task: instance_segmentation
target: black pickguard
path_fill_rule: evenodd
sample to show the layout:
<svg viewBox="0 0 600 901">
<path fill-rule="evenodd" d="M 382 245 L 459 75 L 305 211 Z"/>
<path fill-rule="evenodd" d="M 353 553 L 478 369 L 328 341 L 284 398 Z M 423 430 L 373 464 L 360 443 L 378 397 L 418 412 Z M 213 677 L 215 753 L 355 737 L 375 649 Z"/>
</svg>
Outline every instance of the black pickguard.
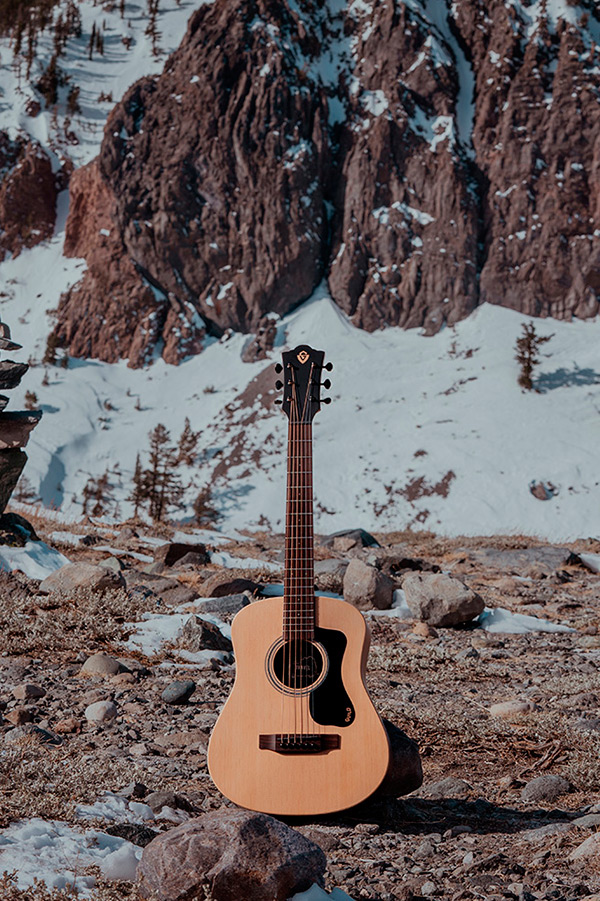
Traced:
<svg viewBox="0 0 600 901">
<path fill-rule="evenodd" d="M 355 720 L 355 712 L 354 707 L 346 691 L 342 680 L 341 671 L 342 662 L 347 642 L 345 634 L 336 630 L 315 628 L 315 640 L 322 644 L 327 654 L 329 665 L 327 675 L 323 683 L 310 694 L 310 713 L 315 722 L 321 725 L 333 725 L 341 727 L 350 725 Z"/>
</svg>

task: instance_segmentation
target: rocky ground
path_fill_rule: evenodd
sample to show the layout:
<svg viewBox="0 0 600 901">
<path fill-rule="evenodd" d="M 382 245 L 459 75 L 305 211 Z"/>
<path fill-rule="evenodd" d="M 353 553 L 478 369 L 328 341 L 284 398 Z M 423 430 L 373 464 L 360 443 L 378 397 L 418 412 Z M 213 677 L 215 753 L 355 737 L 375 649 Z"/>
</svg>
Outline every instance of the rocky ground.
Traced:
<svg viewBox="0 0 600 901">
<path fill-rule="evenodd" d="M 344 566 L 354 557 L 401 585 L 408 573 L 450 572 L 482 597 L 485 604 L 570 625 L 574 632 L 506 634 L 465 626 L 440 628 L 403 616 L 366 613 L 373 633 L 367 684 L 378 711 L 418 741 L 425 774 L 422 788 L 402 799 L 380 798 L 343 814 L 290 824 L 323 848 L 327 858 L 326 889 L 338 886 L 358 901 L 422 898 L 549 899 L 600 898 L 600 676 L 600 579 L 578 555 L 599 553 L 600 542 L 588 540 L 561 549 L 523 538 L 441 539 L 428 533 L 376 535 L 381 547 L 363 547 L 360 536 L 317 545 L 318 587 L 342 593 Z M 93 804 L 107 791 L 145 801 L 154 812 L 169 806 L 172 818 L 127 824 L 94 820 L 95 825 L 141 844 L 190 816 L 231 806 L 213 787 L 205 762 L 209 733 L 235 677 L 226 646 L 196 662 L 183 661 L 179 650 L 199 647 L 193 636 L 179 637 L 146 655 L 124 644 L 145 612 L 198 612 L 193 598 L 225 593 L 213 609 L 228 622 L 244 591 L 253 596 L 253 584 L 224 584 L 238 577 L 260 584 L 281 579 L 282 537 L 259 533 L 218 548 L 235 558 L 251 557 L 255 568 L 223 568 L 196 546 L 190 556 L 173 561 L 143 539 L 147 529 L 128 526 L 107 535 L 92 525 L 75 529 L 84 540 L 75 545 L 42 520 L 35 527 L 74 561 L 109 564 L 113 574 L 102 588 L 90 581 L 41 594 L 38 583 L 17 574 L 0 575 L 0 828 L 31 816 L 82 825 L 81 804 Z M 6 875 L 0 886 L 7 901 L 66 897 L 42 888 L 19 890 Z M 130 882 L 107 882 L 99 878 L 96 899 L 138 898 L 138 889 Z M 177 704 L 177 681 L 193 680 L 196 690 L 178 686 L 186 701 Z M 152 565 L 131 556 L 155 554 Z"/>
</svg>

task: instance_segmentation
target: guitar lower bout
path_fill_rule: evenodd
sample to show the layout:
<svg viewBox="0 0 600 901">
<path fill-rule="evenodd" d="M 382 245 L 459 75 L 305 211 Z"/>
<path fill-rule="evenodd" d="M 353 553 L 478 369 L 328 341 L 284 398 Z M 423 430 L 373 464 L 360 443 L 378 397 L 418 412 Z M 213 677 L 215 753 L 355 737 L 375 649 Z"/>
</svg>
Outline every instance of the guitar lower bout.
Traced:
<svg viewBox="0 0 600 901">
<path fill-rule="evenodd" d="M 208 748 L 208 767 L 214 783 L 226 797 L 243 807 L 277 815 L 316 815 L 346 809 L 368 798 L 384 780 L 390 757 L 387 733 L 367 693 L 363 680 L 370 637 L 362 613 L 340 599 L 321 597 L 315 599 L 315 638 L 284 642 L 281 633 L 283 598 L 268 598 L 243 609 L 233 620 L 232 637 L 237 667 L 233 690 L 214 728 Z"/>
</svg>

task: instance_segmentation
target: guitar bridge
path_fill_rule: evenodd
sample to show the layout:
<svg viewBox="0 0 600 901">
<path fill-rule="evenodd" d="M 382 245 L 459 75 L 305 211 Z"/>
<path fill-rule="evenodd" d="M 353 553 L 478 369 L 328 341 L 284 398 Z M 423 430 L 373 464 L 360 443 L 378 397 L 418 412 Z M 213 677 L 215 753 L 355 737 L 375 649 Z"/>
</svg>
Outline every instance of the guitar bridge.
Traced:
<svg viewBox="0 0 600 901">
<path fill-rule="evenodd" d="M 282 734 L 259 734 L 259 748 L 273 751 L 284 754 L 317 754 L 340 748 L 341 744 L 340 736 L 336 734 Z"/>
</svg>

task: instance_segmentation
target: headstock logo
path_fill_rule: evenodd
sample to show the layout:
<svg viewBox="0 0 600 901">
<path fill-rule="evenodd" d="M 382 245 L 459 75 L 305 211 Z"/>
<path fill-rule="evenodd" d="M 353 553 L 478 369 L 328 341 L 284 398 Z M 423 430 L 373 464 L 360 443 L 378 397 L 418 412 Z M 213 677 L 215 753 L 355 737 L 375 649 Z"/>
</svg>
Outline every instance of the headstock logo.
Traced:
<svg viewBox="0 0 600 901">
<path fill-rule="evenodd" d="M 306 351 L 302 350 L 297 356 L 297 358 L 301 364 L 304 364 L 309 359 L 309 355 Z"/>
</svg>

